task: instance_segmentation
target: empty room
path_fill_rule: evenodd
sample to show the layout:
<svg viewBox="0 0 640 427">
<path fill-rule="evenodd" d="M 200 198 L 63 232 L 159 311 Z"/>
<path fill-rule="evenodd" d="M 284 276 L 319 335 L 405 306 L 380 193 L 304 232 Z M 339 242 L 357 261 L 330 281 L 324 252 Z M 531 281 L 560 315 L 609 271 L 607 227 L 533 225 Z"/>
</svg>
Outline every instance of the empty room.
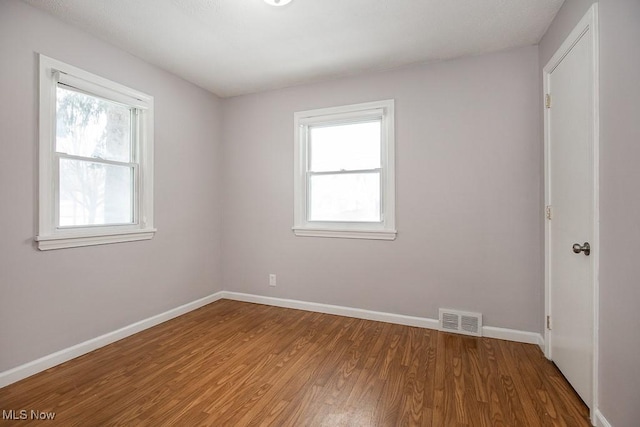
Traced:
<svg viewBox="0 0 640 427">
<path fill-rule="evenodd" d="M 0 0 L 0 139 L 0 412 L 0 425 L 122 426 L 571 426 L 634 427 L 640 426 L 640 264 L 636 256 L 640 231 L 640 0 Z"/>
</svg>

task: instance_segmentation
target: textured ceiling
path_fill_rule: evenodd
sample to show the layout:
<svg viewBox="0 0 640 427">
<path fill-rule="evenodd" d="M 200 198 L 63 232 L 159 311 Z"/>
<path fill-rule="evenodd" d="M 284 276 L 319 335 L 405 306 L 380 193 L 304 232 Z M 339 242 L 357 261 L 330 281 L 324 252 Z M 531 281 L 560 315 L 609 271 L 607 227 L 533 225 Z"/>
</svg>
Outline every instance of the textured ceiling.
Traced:
<svg viewBox="0 0 640 427">
<path fill-rule="evenodd" d="M 23 0 L 89 32 L 147 61 L 182 77 L 218 95 L 226 97 L 321 80 L 362 71 L 384 69 L 419 62 L 434 61 L 537 44 L 564 0 L 295 0 L 284 7 L 272 7 L 258 0 Z"/>
</svg>

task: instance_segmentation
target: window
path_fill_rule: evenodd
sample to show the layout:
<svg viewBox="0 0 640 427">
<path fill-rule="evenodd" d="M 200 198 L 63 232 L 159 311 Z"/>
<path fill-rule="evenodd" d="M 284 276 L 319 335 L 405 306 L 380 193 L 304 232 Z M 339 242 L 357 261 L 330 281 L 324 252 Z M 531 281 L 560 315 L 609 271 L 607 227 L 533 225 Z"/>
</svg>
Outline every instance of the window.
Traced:
<svg viewBox="0 0 640 427">
<path fill-rule="evenodd" d="M 395 223 L 394 128 L 394 100 L 387 100 L 339 107 L 298 112 L 294 114 L 295 134 L 294 233 L 299 236 L 338 237 L 392 240 L 396 237 Z"/>
<path fill-rule="evenodd" d="M 149 96 L 40 54 L 40 107 L 39 228 L 37 239 L 39 249 L 44 250 L 151 239 L 156 231 L 153 227 L 153 98 Z"/>
</svg>

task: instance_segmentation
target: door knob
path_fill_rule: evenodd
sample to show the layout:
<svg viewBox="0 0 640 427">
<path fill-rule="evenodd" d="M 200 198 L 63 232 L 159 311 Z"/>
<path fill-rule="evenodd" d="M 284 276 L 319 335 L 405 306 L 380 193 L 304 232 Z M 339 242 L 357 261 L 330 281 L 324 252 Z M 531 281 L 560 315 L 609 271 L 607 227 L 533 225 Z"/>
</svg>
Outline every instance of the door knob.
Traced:
<svg viewBox="0 0 640 427">
<path fill-rule="evenodd" d="M 574 253 L 578 254 L 583 251 L 584 255 L 589 256 L 590 254 L 590 243 L 586 242 L 582 245 L 581 245 L 577 243 L 573 244 L 572 248 Z"/>
</svg>

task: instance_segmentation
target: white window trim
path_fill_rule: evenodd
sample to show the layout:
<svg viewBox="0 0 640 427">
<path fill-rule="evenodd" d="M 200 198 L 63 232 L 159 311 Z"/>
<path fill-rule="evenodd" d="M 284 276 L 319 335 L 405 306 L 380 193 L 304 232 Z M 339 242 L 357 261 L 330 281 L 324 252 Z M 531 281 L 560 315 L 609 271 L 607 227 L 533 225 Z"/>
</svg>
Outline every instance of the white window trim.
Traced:
<svg viewBox="0 0 640 427">
<path fill-rule="evenodd" d="M 394 99 L 297 112 L 294 117 L 294 225 L 292 229 L 296 236 L 391 240 L 395 240 L 397 233 L 395 226 L 395 145 L 394 116 Z M 308 154 L 307 134 L 309 124 L 330 122 L 337 123 L 342 121 L 347 122 L 367 117 L 381 117 L 382 132 L 381 175 L 381 191 L 382 221 L 378 223 L 364 222 L 311 222 L 307 220 L 307 176 Z"/>
<path fill-rule="evenodd" d="M 35 239 L 40 250 L 46 250 L 145 240 L 151 239 L 155 234 L 153 210 L 153 112 L 154 100 L 151 96 L 43 55 L 39 55 L 39 221 L 38 234 Z M 135 224 L 82 227 L 71 227 L 58 228 L 56 221 L 56 169 L 55 164 L 56 88 L 59 80 L 84 89 L 89 93 L 132 106 L 139 109 L 139 132 L 137 144 L 138 184 L 134 190 L 135 219 Z"/>
</svg>

